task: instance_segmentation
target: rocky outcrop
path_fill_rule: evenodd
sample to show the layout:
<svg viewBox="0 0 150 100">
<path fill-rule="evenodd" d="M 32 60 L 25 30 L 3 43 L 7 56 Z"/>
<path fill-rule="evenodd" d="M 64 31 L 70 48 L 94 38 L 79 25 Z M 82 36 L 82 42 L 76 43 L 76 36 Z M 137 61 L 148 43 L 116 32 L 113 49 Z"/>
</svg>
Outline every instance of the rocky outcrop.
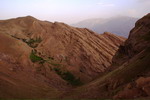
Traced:
<svg viewBox="0 0 150 100">
<path fill-rule="evenodd" d="M 150 42 L 150 29 L 149 31 L 150 27 L 150 14 L 148 14 L 136 22 L 135 26 L 131 31 L 129 37 L 126 42 L 122 45 L 120 47 L 118 51 L 114 57 L 113 58 L 113 62 L 123 62 L 133 57 L 137 54 L 144 50 L 144 49 L 149 47 L 150 45 L 149 40 Z"/>
<path fill-rule="evenodd" d="M 129 99 L 133 98 L 132 99 L 136 98 L 140 98 L 149 97 L 150 95 L 150 77 L 145 77 L 147 78 L 143 77 L 138 78 L 135 82 L 134 82 L 127 84 L 123 91 L 119 92 L 118 94 L 113 97 L 118 99 L 119 97 L 121 99 L 122 98 L 126 99 L 131 98 Z"/>
<path fill-rule="evenodd" d="M 135 73 L 137 74 L 134 74 L 134 79 L 133 77 L 132 82 L 130 82 L 125 86 L 123 90 L 118 93 L 118 94 L 113 97 L 116 98 L 142 98 L 149 97 L 149 74 L 148 74 L 150 71 L 149 67 L 149 63 L 148 59 L 150 58 L 149 56 L 150 40 L 150 14 L 148 14 L 145 16 L 136 23 L 135 28 L 132 29 L 128 39 L 126 41 L 123 46 L 121 46 L 116 54 L 113 59 L 114 63 L 119 62 L 124 63 L 124 62 L 131 67 L 135 67 L 133 71 L 130 73 Z M 137 60 L 137 63 L 133 61 Z M 132 65 L 131 64 L 131 63 L 136 63 Z M 122 57 L 120 58 L 119 56 L 121 55 Z M 137 73 L 135 72 L 139 72 Z"/>
</svg>

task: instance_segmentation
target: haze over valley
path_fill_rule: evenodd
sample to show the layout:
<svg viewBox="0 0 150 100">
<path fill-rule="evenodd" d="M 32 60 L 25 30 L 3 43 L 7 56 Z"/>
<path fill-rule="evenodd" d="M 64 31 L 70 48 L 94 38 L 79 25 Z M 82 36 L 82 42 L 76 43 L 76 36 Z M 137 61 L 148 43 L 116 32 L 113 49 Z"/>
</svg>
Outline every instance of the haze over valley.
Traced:
<svg viewBox="0 0 150 100">
<path fill-rule="evenodd" d="M 105 32 L 110 32 L 117 35 L 122 36 L 127 38 L 131 29 L 135 26 L 135 22 L 139 19 L 138 18 L 123 16 L 116 16 L 116 17 L 105 19 L 100 18 L 94 19 L 90 19 L 84 20 L 80 22 L 73 24 L 71 25 L 73 26 L 83 28 L 87 28 L 93 30 L 93 31 L 98 33 L 101 34 Z"/>
</svg>

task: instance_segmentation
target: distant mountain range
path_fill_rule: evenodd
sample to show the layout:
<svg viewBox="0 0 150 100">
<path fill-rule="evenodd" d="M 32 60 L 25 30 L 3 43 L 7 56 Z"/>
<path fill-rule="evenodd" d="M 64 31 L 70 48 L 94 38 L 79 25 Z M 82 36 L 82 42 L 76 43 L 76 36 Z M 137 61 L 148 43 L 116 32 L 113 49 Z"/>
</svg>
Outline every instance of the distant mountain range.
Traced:
<svg viewBox="0 0 150 100">
<path fill-rule="evenodd" d="M 79 22 L 71 25 L 73 26 L 83 28 L 88 28 L 96 32 L 101 34 L 102 33 L 107 32 L 105 31 L 113 33 L 117 35 L 123 36 L 124 37 L 128 37 L 130 30 L 134 27 L 135 23 L 138 19 L 138 18 L 129 17 L 125 16 L 119 16 L 115 17 L 106 19 L 99 18 L 91 19 L 84 20 L 80 22 Z"/>
</svg>

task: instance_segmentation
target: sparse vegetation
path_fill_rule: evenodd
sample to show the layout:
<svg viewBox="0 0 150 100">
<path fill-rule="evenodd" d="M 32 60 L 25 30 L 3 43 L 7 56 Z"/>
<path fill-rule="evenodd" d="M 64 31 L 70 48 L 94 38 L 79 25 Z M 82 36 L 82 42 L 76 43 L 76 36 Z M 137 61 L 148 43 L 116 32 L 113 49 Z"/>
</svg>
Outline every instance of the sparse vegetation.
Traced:
<svg viewBox="0 0 150 100">
<path fill-rule="evenodd" d="M 52 57 L 47 57 L 49 58 L 45 61 L 48 63 L 52 65 L 53 66 L 60 67 L 63 66 L 59 63 L 53 60 L 55 59 Z"/>
<path fill-rule="evenodd" d="M 31 38 L 28 42 L 29 46 L 30 45 L 34 43 L 39 43 L 43 40 L 40 38 L 41 37 L 34 39 Z"/>
<path fill-rule="evenodd" d="M 33 38 L 29 39 L 30 40 L 20 38 L 12 35 L 12 37 L 17 39 L 20 40 L 21 40 L 29 45 L 30 47 L 35 48 L 37 47 L 40 42 L 42 42 L 42 41 L 41 37 L 36 37 L 34 40 Z"/>
<path fill-rule="evenodd" d="M 41 37 L 39 37 L 34 39 L 32 38 L 28 40 L 24 39 L 21 40 L 26 43 L 31 47 L 34 48 L 36 48 L 40 42 L 42 42 L 42 41 Z"/>
<path fill-rule="evenodd" d="M 55 72 L 63 79 L 69 82 L 71 85 L 76 86 L 82 85 L 82 83 L 79 78 L 77 80 L 74 75 L 68 71 L 64 72 L 63 72 L 58 68 L 54 68 Z"/>
<path fill-rule="evenodd" d="M 30 53 L 30 58 L 32 62 L 38 62 L 43 64 L 45 62 L 44 59 L 36 55 L 36 51 L 32 50 L 31 55 Z"/>
</svg>

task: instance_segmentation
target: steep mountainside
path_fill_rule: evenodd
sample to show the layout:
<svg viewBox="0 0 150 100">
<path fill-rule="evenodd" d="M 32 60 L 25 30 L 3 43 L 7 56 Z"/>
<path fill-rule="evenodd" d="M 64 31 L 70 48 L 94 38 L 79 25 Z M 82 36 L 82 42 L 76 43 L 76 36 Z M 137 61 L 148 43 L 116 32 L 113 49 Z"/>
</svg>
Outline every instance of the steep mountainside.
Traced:
<svg viewBox="0 0 150 100">
<path fill-rule="evenodd" d="M 120 48 L 114 57 L 114 59 L 113 57 L 114 62 L 118 61 L 119 63 L 114 63 L 117 64 L 124 63 L 126 60 L 129 64 L 131 68 L 132 67 L 130 71 L 128 72 L 131 74 L 129 74 L 133 81 L 131 81 L 125 86 L 123 90 L 116 94 L 115 98 L 127 98 L 150 97 L 150 61 L 149 62 L 150 56 L 150 14 L 146 15 L 148 16 L 145 16 L 137 22 L 135 28 L 131 30 L 131 32 L 128 39 Z M 122 56 L 120 60 L 120 55 Z"/>
<path fill-rule="evenodd" d="M 57 22 L 53 23 L 45 21 L 41 21 L 30 16 L 22 17 L 8 20 L 0 21 L 0 98 L 55 98 L 60 96 L 64 92 L 68 90 L 77 86 L 85 84 L 90 81 L 94 79 L 103 72 L 106 71 L 112 62 L 112 58 L 118 49 L 119 45 L 123 43 L 125 39 L 121 37 L 114 35 L 110 33 L 105 33 L 100 35 L 93 32 L 87 29 L 75 28 L 67 25 L 63 23 L 59 23 Z"/>
<path fill-rule="evenodd" d="M 112 69 L 107 72 L 103 74 L 103 76 L 83 86 L 77 88 L 73 90 L 69 93 L 64 95 L 68 98 L 115 98 L 124 99 L 143 98 L 149 100 L 150 96 L 150 60 L 149 62 L 150 56 L 150 14 L 148 14 L 138 21 L 137 22 L 135 26 L 130 33 L 129 38 L 125 41 L 124 45 L 121 45 L 118 51 L 114 57 L 113 58 L 113 63 L 110 68 L 112 67 Z"/>
<path fill-rule="evenodd" d="M 136 22 L 135 28 L 132 29 L 128 39 L 124 44 L 125 45 L 121 45 L 118 52 L 116 54 L 113 60 L 115 61 L 113 62 L 118 62 L 119 60 L 123 61 L 131 58 L 138 54 L 142 51 L 150 46 L 149 40 L 150 38 L 149 33 L 150 35 L 150 24 L 149 19 L 150 21 L 149 13 L 148 15 Z M 120 59 L 120 57 L 121 55 L 122 56 L 121 58 L 123 59 Z"/>
<path fill-rule="evenodd" d="M 91 19 L 82 21 L 78 23 L 72 25 L 72 26 L 84 28 L 88 28 L 94 31 L 94 32 L 101 33 L 105 32 L 107 31 L 115 34 L 120 36 L 127 37 L 128 37 L 130 30 L 134 27 L 135 23 L 138 19 L 138 18 L 127 17 L 123 16 L 118 16 L 120 17 L 116 17 L 105 19 L 100 19 L 102 18 L 96 19 Z"/>
</svg>

